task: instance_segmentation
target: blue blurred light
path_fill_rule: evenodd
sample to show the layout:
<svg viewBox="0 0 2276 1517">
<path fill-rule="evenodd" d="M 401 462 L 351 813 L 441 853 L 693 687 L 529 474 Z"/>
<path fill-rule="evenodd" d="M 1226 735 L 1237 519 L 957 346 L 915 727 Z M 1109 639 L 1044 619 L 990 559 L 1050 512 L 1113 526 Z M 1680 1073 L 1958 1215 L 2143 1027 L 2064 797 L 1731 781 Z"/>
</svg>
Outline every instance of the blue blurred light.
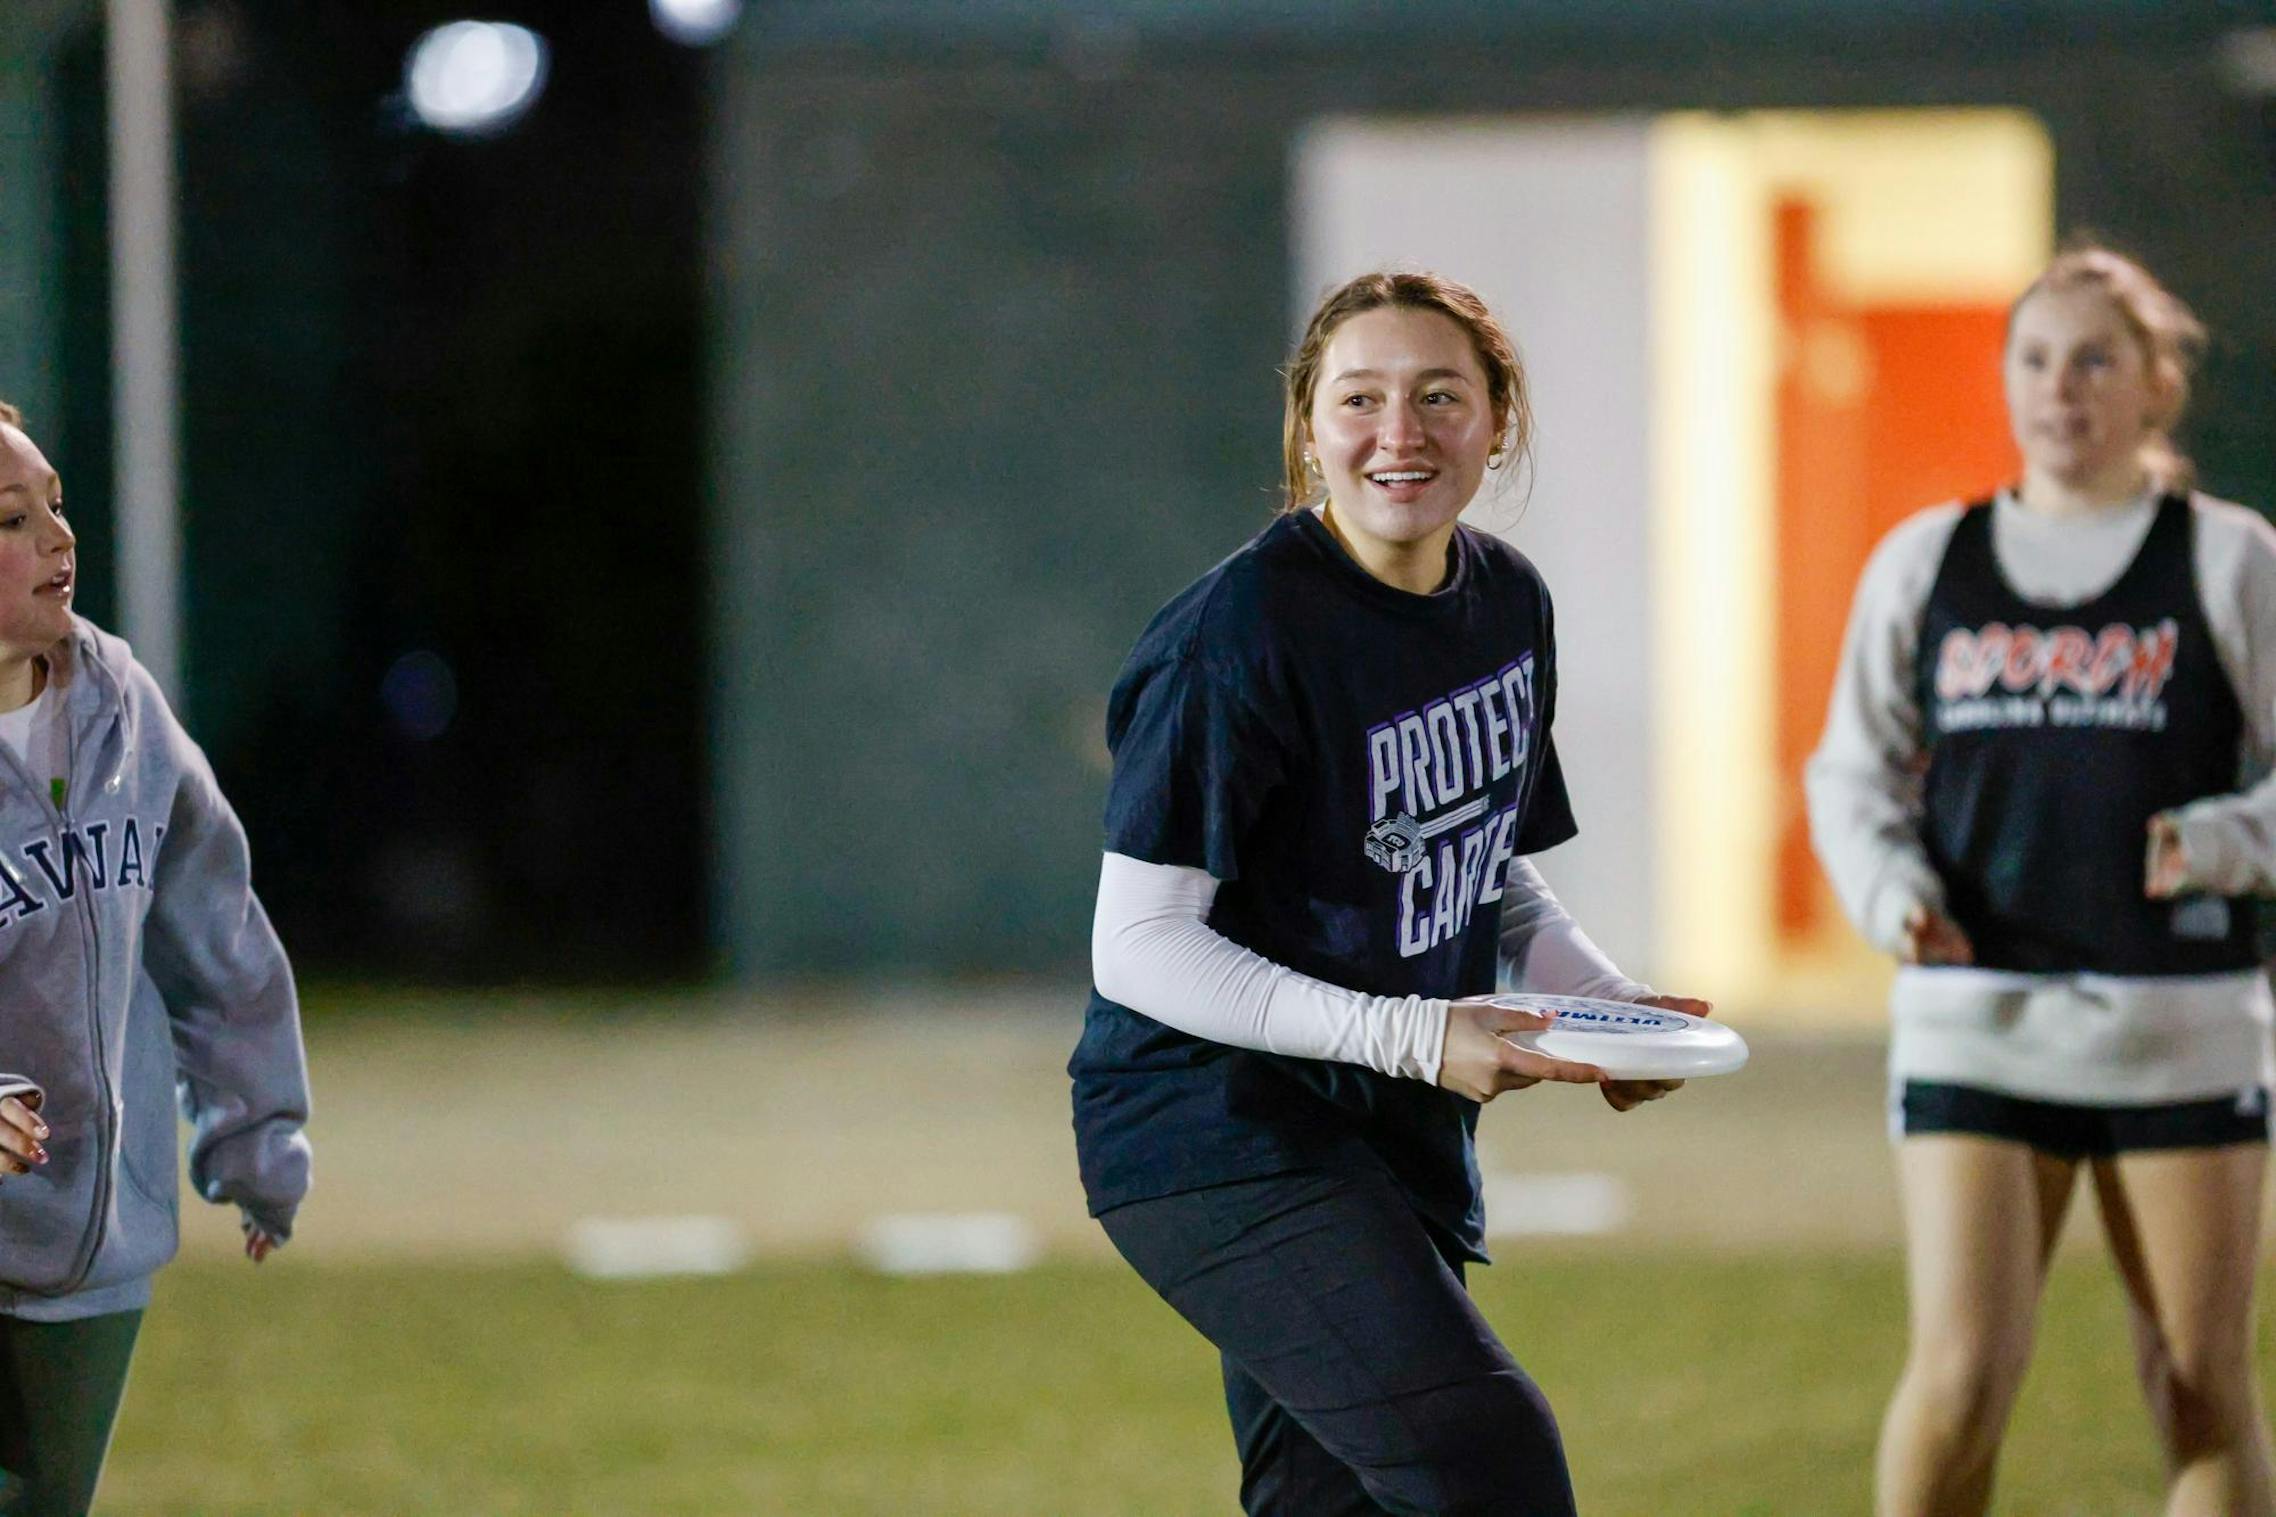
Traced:
<svg viewBox="0 0 2276 1517">
<path fill-rule="evenodd" d="M 417 741 L 432 741 L 446 731 L 455 714 L 458 694 L 454 670 L 438 653 L 417 649 L 399 657 L 386 672 L 380 687 L 381 704 L 403 734 Z"/>
<path fill-rule="evenodd" d="M 480 135 L 503 130 L 526 112 L 544 89 L 549 49 L 542 38 L 523 27 L 502 23 L 459 21 L 438 26 L 417 39 L 406 60 L 406 95 L 415 116 L 434 130 L 455 135 Z"/>
<path fill-rule="evenodd" d="M 741 15 L 742 0 L 648 0 L 653 23 L 668 39 L 689 46 L 705 46 L 719 41 L 733 29 Z"/>
</svg>

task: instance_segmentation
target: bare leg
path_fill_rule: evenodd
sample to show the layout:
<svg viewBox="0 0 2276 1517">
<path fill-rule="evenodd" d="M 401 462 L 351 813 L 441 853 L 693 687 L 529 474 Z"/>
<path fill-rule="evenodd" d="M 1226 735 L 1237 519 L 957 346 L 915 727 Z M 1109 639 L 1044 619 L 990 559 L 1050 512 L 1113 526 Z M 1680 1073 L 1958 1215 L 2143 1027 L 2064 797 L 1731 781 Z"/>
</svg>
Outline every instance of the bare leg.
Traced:
<svg viewBox="0 0 2276 1517">
<path fill-rule="evenodd" d="M 1910 1341 L 1906 1365 L 1884 1420 L 1877 1462 L 1877 1511 L 1881 1517 L 1981 1517 L 1988 1505 L 1999 1442 L 2029 1359 L 2035 1312 L 2051 1249 L 2059 1234 L 2077 1166 L 2013 1142 L 1956 1133 L 1905 1138 L 1898 1146 L 1897 1167 L 1908 1242 Z"/>
<path fill-rule="evenodd" d="M 2254 1144 L 2134 1153 L 2095 1163 L 2095 1183 L 2106 1227 L 2129 1296 L 2138 1370 L 2166 1456 L 2169 1474 L 2168 1517 L 2276 1517 L 2276 1467 L 2252 1361 L 2259 1213 L 2268 1149 Z"/>
</svg>

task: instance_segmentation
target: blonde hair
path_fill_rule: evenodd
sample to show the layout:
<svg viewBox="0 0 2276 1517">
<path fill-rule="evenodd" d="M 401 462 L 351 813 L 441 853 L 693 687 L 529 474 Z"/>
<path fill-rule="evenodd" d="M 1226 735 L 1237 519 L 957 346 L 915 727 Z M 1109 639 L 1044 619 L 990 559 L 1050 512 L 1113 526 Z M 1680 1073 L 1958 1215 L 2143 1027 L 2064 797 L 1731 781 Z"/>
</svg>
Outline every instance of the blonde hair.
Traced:
<svg viewBox="0 0 2276 1517">
<path fill-rule="evenodd" d="M 2187 304 L 2158 281 L 2140 262 L 2089 238 L 2071 241 L 2010 307 L 2008 315 L 2009 332 L 2023 305 L 2038 293 L 2094 290 L 2106 297 L 2142 350 L 2154 380 L 2170 400 L 2162 415 L 2153 418 L 2138 457 L 2156 488 L 2163 492 L 2185 492 L 2194 486 L 2195 464 L 2178 447 L 2171 436 L 2188 404 L 2191 380 L 2207 341 L 2206 329 Z"/>
<path fill-rule="evenodd" d="M 1382 271 L 1359 276 L 1329 292 L 1312 314 L 1295 354 L 1284 373 L 1284 512 L 1308 508 L 1319 498 L 1307 462 L 1305 437 L 1324 349 L 1338 326 L 1355 315 L 1386 307 L 1434 311 L 1458 323 L 1469 335 L 1484 374 L 1496 435 L 1495 453 L 1510 463 L 1525 457 L 1530 447 L 1532 425 L 1527 378 L 1510 337 L 1475 290 L 1433 273 Z"/>
</svg>

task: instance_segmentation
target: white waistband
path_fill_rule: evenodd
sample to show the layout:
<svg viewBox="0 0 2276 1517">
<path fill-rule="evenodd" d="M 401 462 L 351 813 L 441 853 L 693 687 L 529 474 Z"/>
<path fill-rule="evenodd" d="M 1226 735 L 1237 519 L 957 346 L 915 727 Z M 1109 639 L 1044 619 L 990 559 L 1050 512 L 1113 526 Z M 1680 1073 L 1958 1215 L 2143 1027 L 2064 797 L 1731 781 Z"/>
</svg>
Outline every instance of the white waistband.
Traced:
<svg viewBox="0 0 2276 1517">
<path fill-rule="evenodd" d="M 1892 989 L 1891 1077 L 1972 1084 L 2038 1099 L 2098 1102 L 2166 1101 L 2204 1098 L 2276 1080 L 2276 1056 L 2271 1043 L 2276 1007 L 2267 979 L 2257 971 L 2205 976 L 2146 978 L 2081 975 L 2021 975 L 1970 969 L 1906 968 Z"/>
</svg>

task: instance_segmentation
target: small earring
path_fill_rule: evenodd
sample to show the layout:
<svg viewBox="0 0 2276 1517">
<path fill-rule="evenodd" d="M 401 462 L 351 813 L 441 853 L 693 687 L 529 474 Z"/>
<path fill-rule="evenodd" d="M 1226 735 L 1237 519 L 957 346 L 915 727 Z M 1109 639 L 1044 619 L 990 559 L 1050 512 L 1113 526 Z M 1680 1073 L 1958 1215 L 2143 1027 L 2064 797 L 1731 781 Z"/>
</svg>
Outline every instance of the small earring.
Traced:
<svg viewBox="0 0 2276 1517">
<path fill-rule="evenodd" d="M 1308 474 L 1317 476 L 1322 473 L 1317 457 L 1307 452 L 1303 458 L 1304 467 Z"/>
<path fill-rule="evenodd" d="M 1504 461 L 1504 453 L 1498 448 L 1489 453 L 1487 464 L 1488 469 L 1499 469 Z"/>
</svg>

